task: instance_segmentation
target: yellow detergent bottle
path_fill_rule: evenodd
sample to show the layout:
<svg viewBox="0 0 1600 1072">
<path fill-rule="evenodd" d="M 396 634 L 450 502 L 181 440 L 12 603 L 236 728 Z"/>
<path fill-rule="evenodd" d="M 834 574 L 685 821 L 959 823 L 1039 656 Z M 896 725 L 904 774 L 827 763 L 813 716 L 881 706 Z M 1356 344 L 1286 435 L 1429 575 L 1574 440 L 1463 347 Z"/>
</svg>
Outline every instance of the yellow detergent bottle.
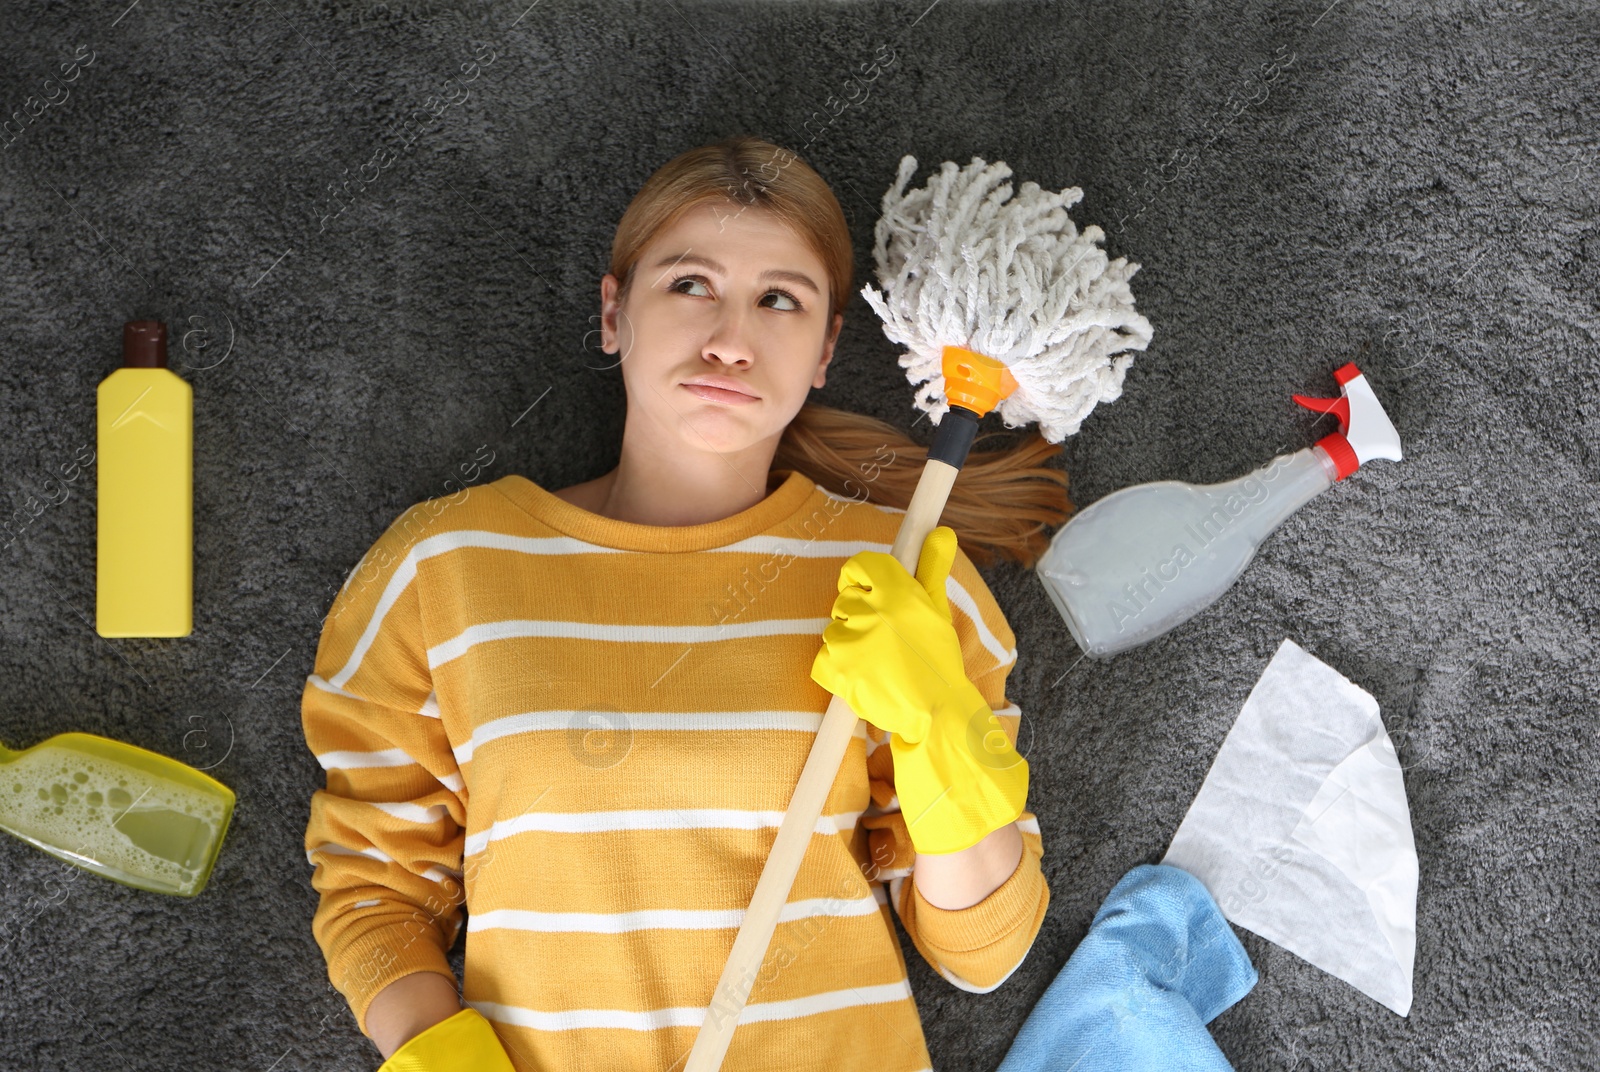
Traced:
<svg viewBox="0 0 1600 1072">
<path fill-rule="evenodd" d="M 167 368 L 167 326 L 157 319 L 125 322 L 123 334 L 124 365 L 100 383 L 98 390 L 96 629 L 103 637 L 182 637 L 192 632 L 192 386 Z"/>
<path fill-rule="evenodd" d="M 196 769 L 163 755 L 97 735 L 71 732 L 59 734 L 19 753 L 0 746 L 0 828 L 59 858 L 134 888 L 182 896 L 198 895 L 210 876 L 234 809 L 235 795 L 228 787 Z"/>
</svg>

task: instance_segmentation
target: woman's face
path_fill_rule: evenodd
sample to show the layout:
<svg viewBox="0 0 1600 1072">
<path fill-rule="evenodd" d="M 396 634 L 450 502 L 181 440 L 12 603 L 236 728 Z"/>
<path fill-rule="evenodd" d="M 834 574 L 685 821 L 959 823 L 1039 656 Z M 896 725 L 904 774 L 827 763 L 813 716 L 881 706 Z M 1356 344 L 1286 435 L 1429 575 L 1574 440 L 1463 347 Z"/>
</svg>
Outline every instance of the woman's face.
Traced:
<svg viewBox="0 0 1600 1072">
<path fill-rule="evenodd" d="M 628 421 L 647 441 L 721 453 L 736 452 L 779 436 L 801 407 L 811 387 L 822 387 L 843 318 L 840 312 L 826 322 L 828 277 L 821 261 L 786 224 L 766 210 L 730 204 L 702 204 L 656 234 L 637 260 L 626 301 L 616 301 L 620 281 L 608 273 L 602 281 L 602 344 L 605 352 L 618 354 L 628 399 Z"/>
</svg>

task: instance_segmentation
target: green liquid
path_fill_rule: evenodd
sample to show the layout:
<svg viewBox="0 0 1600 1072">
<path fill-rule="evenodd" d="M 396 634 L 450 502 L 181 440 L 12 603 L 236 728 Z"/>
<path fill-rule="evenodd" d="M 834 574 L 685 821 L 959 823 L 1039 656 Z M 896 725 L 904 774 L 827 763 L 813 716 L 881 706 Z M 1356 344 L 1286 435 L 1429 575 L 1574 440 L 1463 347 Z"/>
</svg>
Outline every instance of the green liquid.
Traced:
<svg viewBox="0 0 1600 1072">
<path fill-rule="evenodd" d="M 0 783 L 11 782 L 11 793 L 0 792 L 0 827 L 54 855 L 124 884 L 154 891 L 193 897 L 206 883 L 233 809 L 234 795 L 225 786 L 186 765 L 153 752 L 92 735 L 63 733 L 17 755 L 5 767 Z"/>
<path fill-rule="evenodd" d="M 112 825 L 145 853 L 173 862 L 190 871 L 196 870 L 203 865 L 207 848 L 215 831 L 213 824 L 184 813 L 165 808 L 129 810 Z"/>
</svg>

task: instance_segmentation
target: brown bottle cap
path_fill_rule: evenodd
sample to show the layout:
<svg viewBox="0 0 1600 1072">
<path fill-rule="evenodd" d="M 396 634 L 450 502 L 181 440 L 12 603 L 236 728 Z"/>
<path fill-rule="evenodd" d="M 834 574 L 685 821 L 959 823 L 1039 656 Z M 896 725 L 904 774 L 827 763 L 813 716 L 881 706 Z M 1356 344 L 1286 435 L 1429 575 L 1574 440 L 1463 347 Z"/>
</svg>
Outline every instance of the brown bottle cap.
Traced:
<svg viewBox="0 0 1600 1072">
<path fill-rule="evenodd" d="M 134 320 L 125 322 L 123 334 L 123 351 L 124 367 L 167 368 L 167 327 L 161 320 Z"/>
</svg>

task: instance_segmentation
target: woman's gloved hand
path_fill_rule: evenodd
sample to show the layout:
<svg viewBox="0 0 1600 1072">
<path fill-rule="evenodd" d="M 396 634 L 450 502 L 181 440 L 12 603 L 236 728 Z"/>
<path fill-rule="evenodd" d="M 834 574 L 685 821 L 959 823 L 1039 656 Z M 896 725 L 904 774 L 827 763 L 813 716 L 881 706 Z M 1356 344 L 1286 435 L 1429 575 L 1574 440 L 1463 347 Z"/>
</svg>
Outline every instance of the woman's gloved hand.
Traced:
<svg viewBox="0 0 1600 1072">
<path fill-rule="evenodd" d="M 958 547 L 954 530 L 940 525 L 925 540 L 914 579 L 890 554 L 861 551 L 844 563 L 838 582 L 839 594 L 812 669 L 812 680 L 847 701 L 858 716 L 891 733 L 896 793 L 917 852 L 948 853 L 971 847 L 995 830 L 1017 819 L 1025 804 L 1029 769 L 979 692 L 966 676 L 960 643 L 953 625 L 944 587 Z"/>
<path fill-rule="evenodd" d="M 474 1008 L 467 1007 L 414 1036 L 394 1052 L 379 1068 L 377 1072 L 516 1072 L 490 1022 Z"/>
</svg>

